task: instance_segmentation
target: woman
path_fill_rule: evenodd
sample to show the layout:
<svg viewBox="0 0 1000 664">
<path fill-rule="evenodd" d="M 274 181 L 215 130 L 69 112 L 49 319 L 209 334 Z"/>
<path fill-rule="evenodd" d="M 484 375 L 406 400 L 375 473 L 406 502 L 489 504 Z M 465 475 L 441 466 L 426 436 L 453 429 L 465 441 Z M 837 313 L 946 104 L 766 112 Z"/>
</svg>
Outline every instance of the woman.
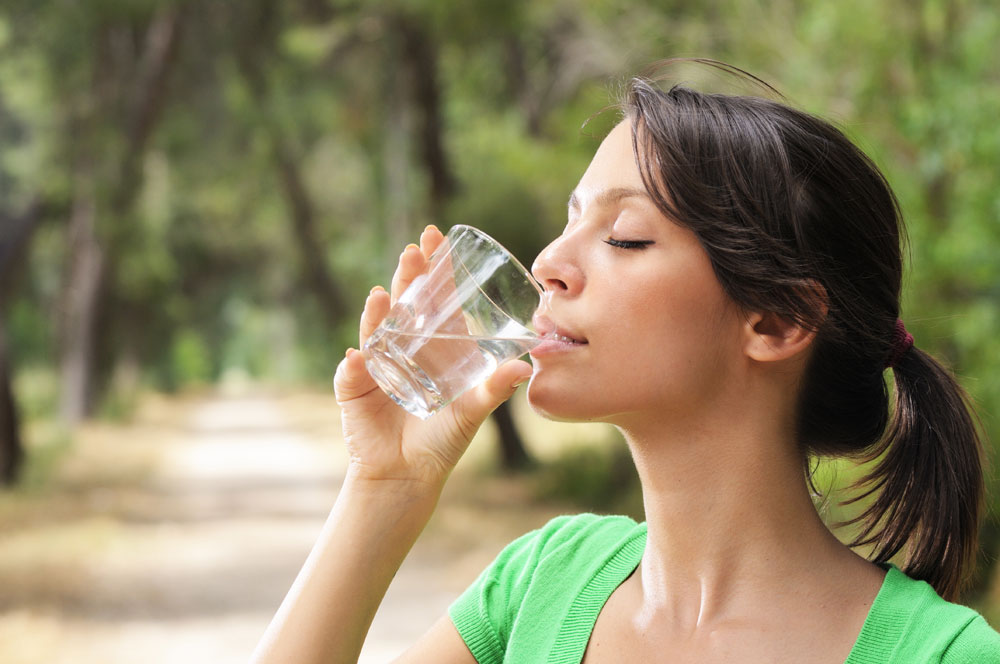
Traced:
<svg viewBox="0 0 1000 664">
<path fill-rule="evenodd" d="M 973 611 L 945 601 L 955 598 L 974 555 L 983 488 L 978 435 L 961 391 L 944 369 L 915 346 L 899 319 L 902 226 L 894 196 L 873 163 L 827 123 L 767 99 L 702 94 L 679 86 L 665 91 L 640 78 L 630 84 L 622 121 L 606 137 L 570 198 L 567 228 L 538 256 L 532 271 L 551 295 L 551 313 L 535 320 L 540 331 L 562 335 L 532 351 L 533 366 L 519 360 L 505 364 L 484 384 L 425 422 L 406 415 L 374 385 L 357 350 L 348 350 L 334 380 L 352 463 L 324 532 L 258 649 L 257 662 L 354 662 L 388 583 L 427 521 L 450 471 L 487 415 L 529 377 L 528 398 L 535 411 L 554 419 L 611 422 L 627 440 L 642 482 L 646 522 L 590 515 L 560 518 L 512 543 L 401 662 L 613 662 L 1000 662 L 1000 637 Z M 804 470 L 812 454 L 879 458 L 868 485 L 875 492 L 855 545 L 871 545 L 870 561 L 836 540 L 816 513 Z M 401 256 L 390 293 L 374 288 L 361 315 L 362 344 L 443 238 L 430 226 Z M 888 367 L 894 380 L 892 415 L 883 374 Z M 908 552 L 900 570 L 886 562 L 900 550 Z"/>
</svg>

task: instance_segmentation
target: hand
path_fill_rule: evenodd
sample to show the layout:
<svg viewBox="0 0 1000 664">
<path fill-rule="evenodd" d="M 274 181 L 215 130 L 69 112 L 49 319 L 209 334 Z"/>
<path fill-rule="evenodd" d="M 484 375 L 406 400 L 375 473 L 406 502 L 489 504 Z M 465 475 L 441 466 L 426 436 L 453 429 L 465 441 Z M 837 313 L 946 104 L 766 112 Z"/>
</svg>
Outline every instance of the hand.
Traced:
<svg viewBox="0 0 1000 664">
<path fill-rule="evenodd" d="M 466 449 L 474 434 L 492 411 L 514 393 L 517 385 L 530 378 L 532 370 L 528 363 L 518 360 L 509 361 L 497 369 L 487 381 L 467 392 L 429 419 L 422 420 L 406 412 L 385 395 L 367 372 L 362 354 L 358 350 L 349 349 L 337 369 L 334 383 L 337 401 L 342 410 L 343 433 L 350 455 L 351 472 L 359 479 L 413 482 L 439 488 Z M 360 322 L 359 347 L 363 346 L 396 301 L 414 279 L 426 270 L 428 259 L 445 238 L 436 227 L 428 226 L 420 236 L 420 246 L 408 245 L 401 255 L 389 294 L 379 287 L 374 288 L 366 301 Z"/>
</svg>

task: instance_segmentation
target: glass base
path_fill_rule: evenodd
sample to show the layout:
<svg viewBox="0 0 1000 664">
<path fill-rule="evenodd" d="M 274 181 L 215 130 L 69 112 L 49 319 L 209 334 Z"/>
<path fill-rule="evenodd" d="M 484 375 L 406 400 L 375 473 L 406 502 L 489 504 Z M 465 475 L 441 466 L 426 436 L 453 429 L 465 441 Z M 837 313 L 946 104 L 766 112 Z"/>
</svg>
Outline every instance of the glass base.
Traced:
<svg viewBox="0 0 1000 664">
<path fill-rule="evenodd" d="M 396 403 L 408 412 L 424 421 L 447 404 L 439 390 L 435 387 L 434 383 L 417 365 L 397 360 L 398 354 L 391 355 L 376 347 L 369 347 L 364 350 L 366 368 L 379 387 Z"/>
</svg>

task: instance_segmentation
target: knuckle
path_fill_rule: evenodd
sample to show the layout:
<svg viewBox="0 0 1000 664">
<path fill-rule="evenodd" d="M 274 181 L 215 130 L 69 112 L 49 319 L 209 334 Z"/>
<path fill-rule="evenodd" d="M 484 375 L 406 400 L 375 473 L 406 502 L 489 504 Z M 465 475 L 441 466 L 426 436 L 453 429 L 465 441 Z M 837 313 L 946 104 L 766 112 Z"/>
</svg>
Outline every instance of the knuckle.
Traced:
<svg viewBox="0 0 1000 664">
<path fill-rule="evenodd" d="M 470 413 L 468 408 L 464 407 L 459 407 L 454 412 L 454 422 L 457 430 L 464 439 L 471 439 L 479 427 L 479 422 Z"/>
</svg>

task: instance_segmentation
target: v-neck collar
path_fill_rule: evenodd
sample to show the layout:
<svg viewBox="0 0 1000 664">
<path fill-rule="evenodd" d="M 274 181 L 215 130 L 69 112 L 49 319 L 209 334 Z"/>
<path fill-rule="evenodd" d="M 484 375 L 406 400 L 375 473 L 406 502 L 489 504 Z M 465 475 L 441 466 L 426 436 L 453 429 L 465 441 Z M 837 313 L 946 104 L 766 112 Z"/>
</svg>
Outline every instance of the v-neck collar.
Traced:
<svg viewBox="0 0 1000 664">
<path fill-rule="evenodd" d="M 638 567 L 645 548 L 647 531 L 645 523 L 641 523 L 602 568 L 591 579 L 575 599 L 561 624 L 550 655 L 552 664 L 580 664 L 600 612 L 612 594 Z M 901 602 L 891 589 L 909 579 L 896 566 L 889 565 L 881 586 L 871 606 L 857 638 L 844 664 L 884 664 L 889 661 L 914 612 L 912 603 Z"/>
</svg>

